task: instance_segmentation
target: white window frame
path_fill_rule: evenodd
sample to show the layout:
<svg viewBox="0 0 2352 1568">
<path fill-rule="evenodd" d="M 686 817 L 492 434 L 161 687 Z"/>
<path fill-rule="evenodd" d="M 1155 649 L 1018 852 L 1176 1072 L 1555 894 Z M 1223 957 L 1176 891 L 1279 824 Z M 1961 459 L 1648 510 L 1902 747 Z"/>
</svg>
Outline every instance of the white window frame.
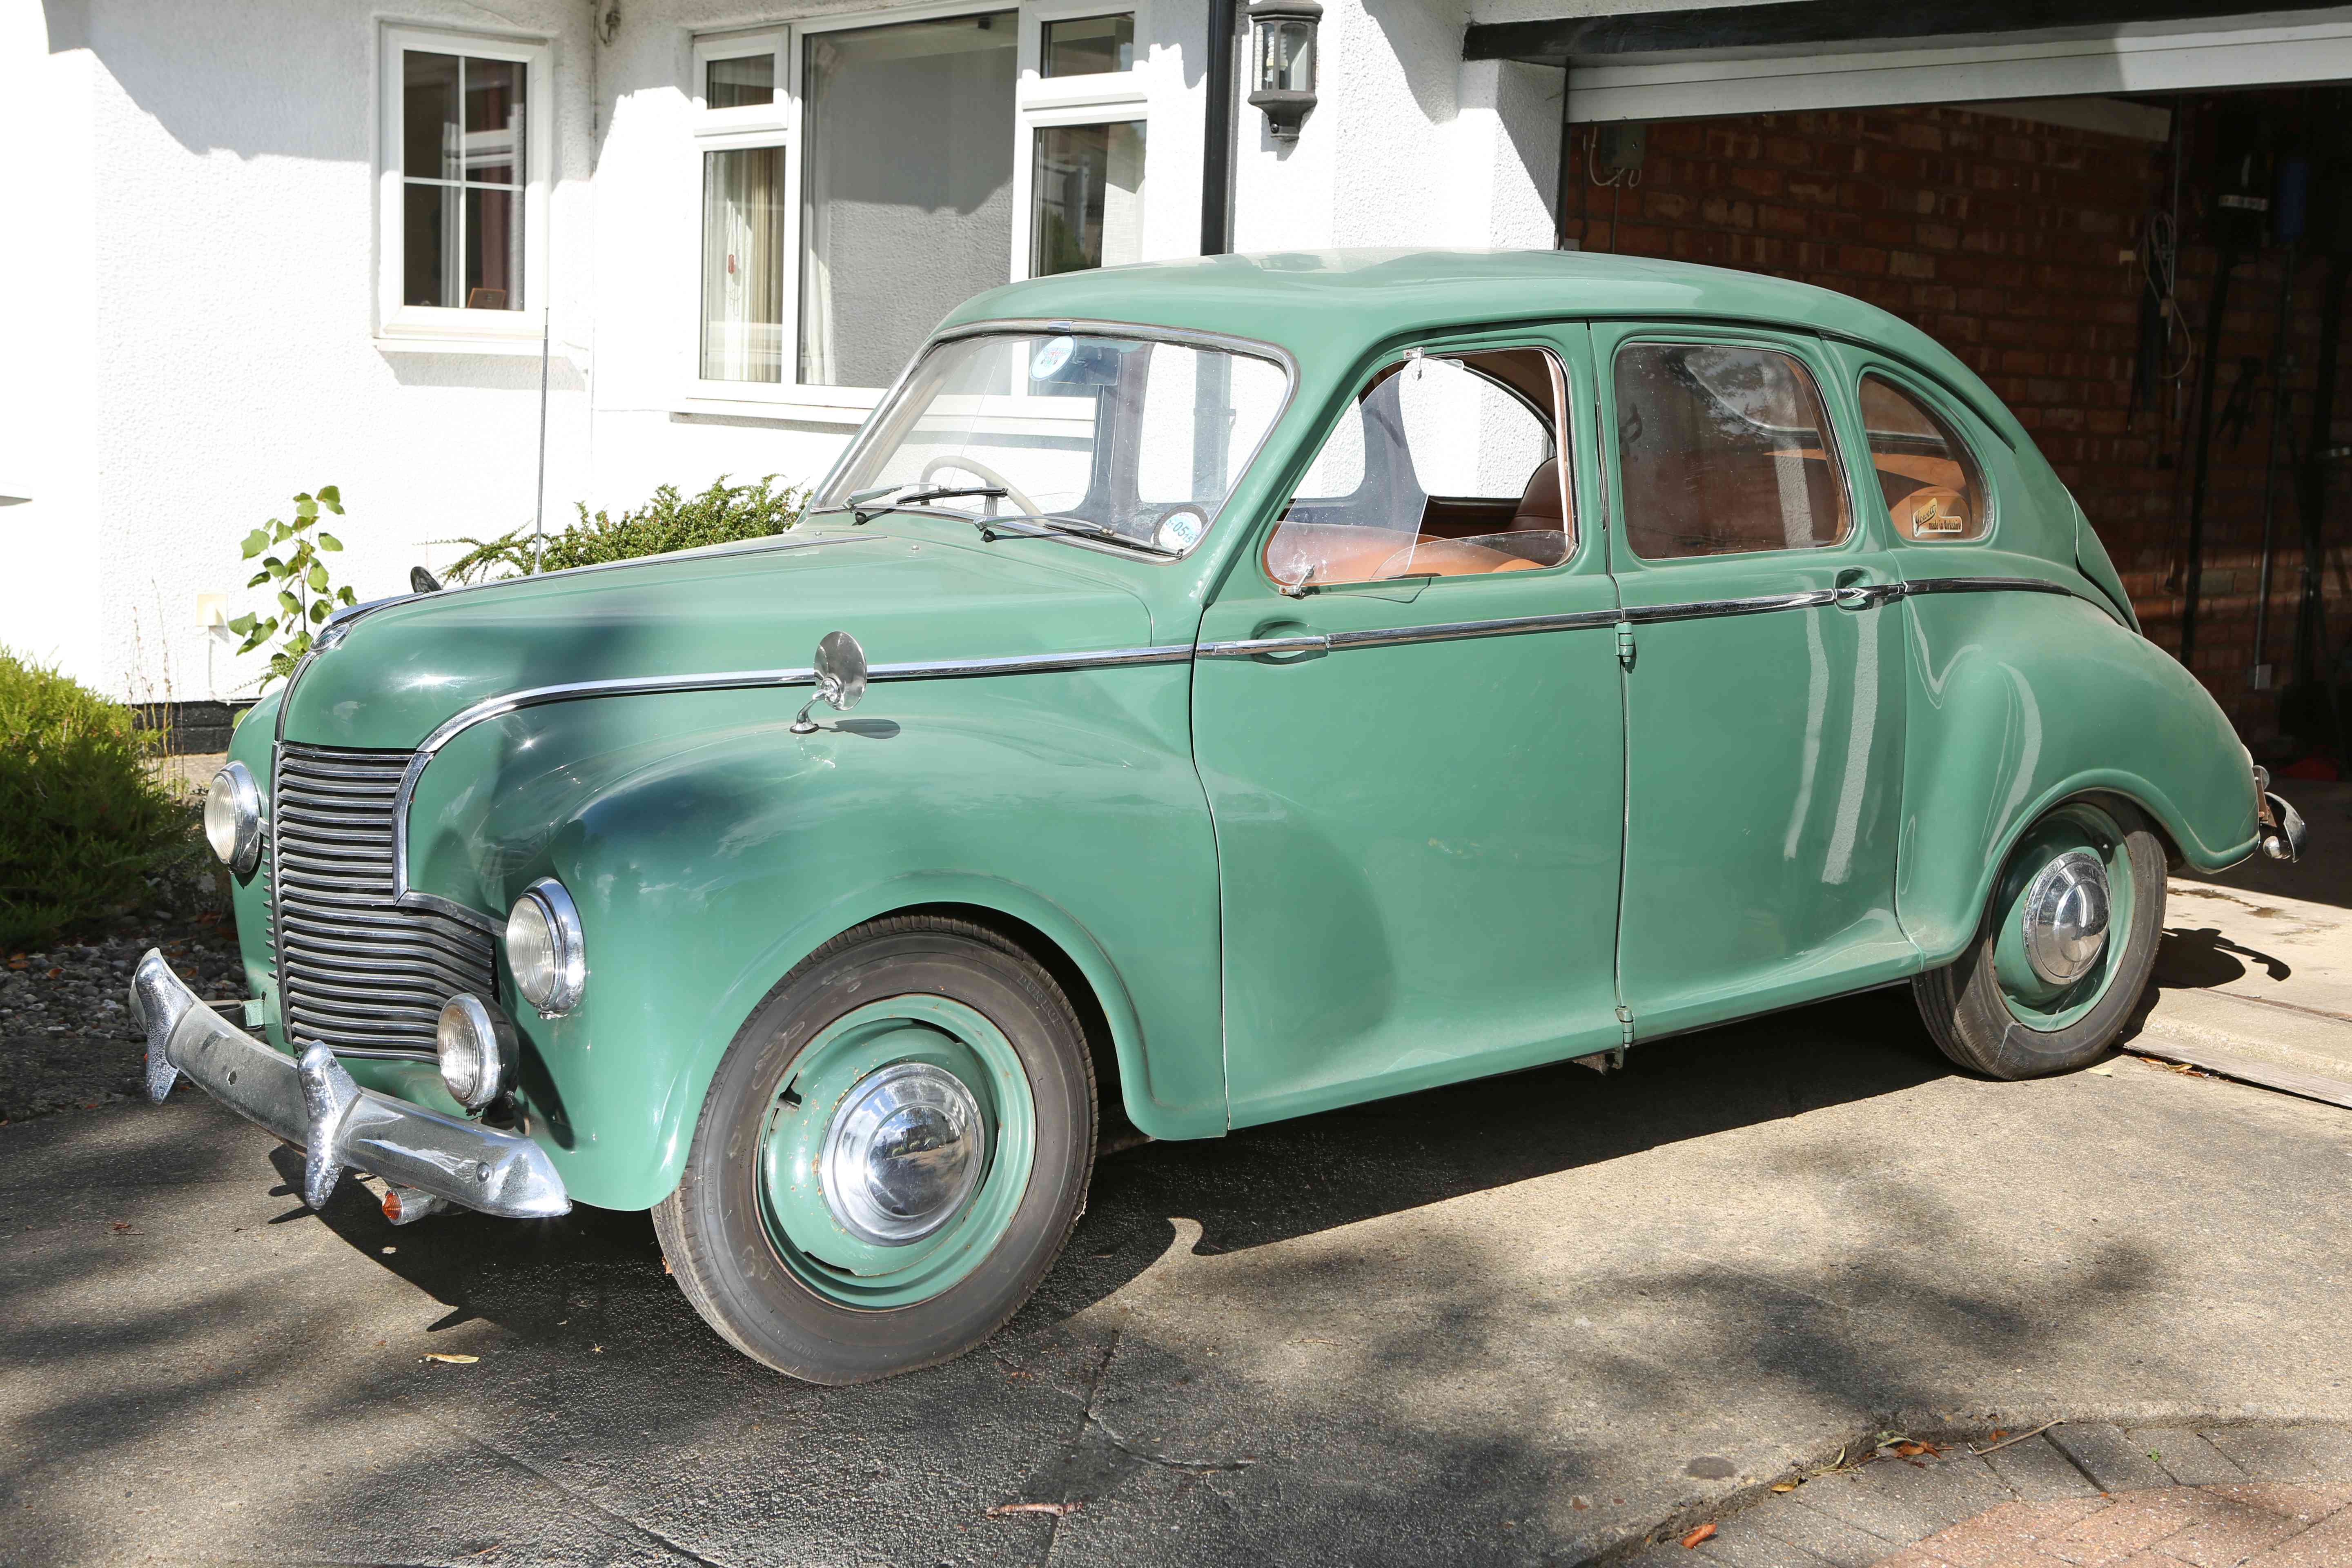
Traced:
<svg viewBox="0 0 2352 1568">
<path fill-rule="evenodd" d="M 697 216 L 681 268 L 693 305 L 678 410 L 688 413 L 759 413 L 814 424 L 858 425 L 877 405 L 887 389 L 811 385 L 799 383 L 803 184 L 806 146 L 803 99 L 804 40 L 821 33 L 1013 10 L 1018 26 L 1018 75 L 1011 125 L 1013 157 L 1013 219 L 1008 282 L 1029 278 L 1034 134 L 1040 127 L 1148 120 L 1149 77 L 1139 58 L 1132 69 L 1048 79 L 1042 76 L 1042 23 L 1133 12 L 1139 57 L 1144 47 L 1148 17 L 1145 0 L 947 0 L 943 3 L 835 15 L 696 37 L 691 52 L 692 80 L 688 84 Z M 786 147 L 786 254 L 793 269 L 786 289 L 787 380 L 777 383 L 719 382 L 701 378 L 701 195 L 705 153 L 778 145 Z M 772 50 L 779 56 L 775 104 L 713 111 L 703 105 L 709 61 Z"/>
<path fill-rule="evenodd" d="M 548 39 L 386 25 L 379 32 L 377 183 L 378 290 L 375 338 L 387 350 L 538 353 L 541 338 L 541 316 L 551 291 L 549 199 L 553 164 L 553 44 Z M 497 311 L 404 304 L 403 89 L 404 55 L 411 50 L 520 62 L 526 68 L 526 100 L 522 280 L 523 309 Z"/>
</svg>

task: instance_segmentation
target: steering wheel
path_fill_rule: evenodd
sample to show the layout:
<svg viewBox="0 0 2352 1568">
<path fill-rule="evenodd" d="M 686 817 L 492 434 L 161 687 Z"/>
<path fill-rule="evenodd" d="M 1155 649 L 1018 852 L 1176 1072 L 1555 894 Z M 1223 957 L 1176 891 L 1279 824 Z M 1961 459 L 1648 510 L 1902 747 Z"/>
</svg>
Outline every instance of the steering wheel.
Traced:
<svg viewBox="0 0 2352 1568">
<path fill-rule="evenodd" d="M 1003 490 L 1024 514 L 1043 514 L 1044 510 L 1003 476 L 978 460 L 967 456 L 945 454 L 927 461 L 920 471 L 919 479 L 927 483 L 937 473 L 944 469 L 960 469 Z"/>
</svg>

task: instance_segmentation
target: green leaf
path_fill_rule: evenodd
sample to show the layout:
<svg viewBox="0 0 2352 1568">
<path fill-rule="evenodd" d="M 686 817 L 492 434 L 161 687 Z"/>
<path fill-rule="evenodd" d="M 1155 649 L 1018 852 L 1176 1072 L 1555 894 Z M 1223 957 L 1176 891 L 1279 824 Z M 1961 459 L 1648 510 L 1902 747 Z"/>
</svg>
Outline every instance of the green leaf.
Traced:
<svg viewBox="0 0 2352 1568">
<path fill-rule="evenodd" d="M 325 620 L 329 612 L 329 602 L 323 599 L 313 602 L 310 606 L 310 619 L 315 624 Z"/>
<path fill-rule="evenodd" d="M 293 536 L 295 531 L 281 521 L 272 520 L 270 526 L 272 530 L 271 543 L 281 543 Z"/>
<path fill-rule="evenodd" d="M 299 616 L 302 612 L 302 607 L 299 599 L 293 594 L 281 589 L 277 596 L 281 608 L 289 616 Z"/>
<path fill-rule="evenodd" d="M 314 560 L 310 563 L 305 580 L 310 591 L 322 594 L 328 591 L 330 584 L 329 575 L 322 563 Z"/>
<path fill-rule="evenodd" d="M 248 588 L 260 586 L 270 580 L 270 574 L 267 569 L 253 575 L 247 584 Z"/>
<path fill-rule="evenodd" d="M 225 624 L 227 629 L 240 636 L 247 634 L 253 630 L 257 618 L 254 614 L 248 613 L 228 620 Z"/>
<path fill-rule="evenodd" d="M 316 495 L 319 503 L 336 515 L 341 515 L 343 511 L 340 497 L 339 486 L 328 485 L 320 488 Z"/>
<path fill-rule="evenodd" d="M 304 630 L 291 637 L 285 647 L 285 655 L 289 660 L 298 659 L 310 650 L 312 640 L 310 632 Z"/>
<path fill-rule="evenodd" d="M 316 537 L 319 547 L 328 551 L 340 551 L 343 549 L 341 542 L 333 535 L 321 531 Z"/>
<path fill-rule="evenodd" d="M 318 502 L 307 493 L 296 496 L 298 522 L 308 522 L 315 521 L 319 511 Z"/>
<path fill-rule="evenodd" d="M 337 596 L 339 602 L 345 605 L 355 605 L 357 602 L 354 590 L 347 585 L 338 590 Z"/>
<path fill-rule="evenodd" d="M 241 545 L 242 557 L 249 559 L 266 550 L 271 542 L 267 530 L 257 527 L 246 537 Z"/>
<path fill-rule="evenodd" d="M 282 581 L 291 574 L 293 568 L 284 562 L 273 557 L 265 562 L 266 568 L 272 578 Z"/>
</svg>

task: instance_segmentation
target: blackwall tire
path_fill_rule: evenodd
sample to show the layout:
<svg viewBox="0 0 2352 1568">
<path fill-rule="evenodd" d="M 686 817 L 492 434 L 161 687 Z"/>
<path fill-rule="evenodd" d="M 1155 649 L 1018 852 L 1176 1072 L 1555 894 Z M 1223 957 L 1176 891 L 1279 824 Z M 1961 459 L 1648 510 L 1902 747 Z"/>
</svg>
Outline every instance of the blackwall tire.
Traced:
<svg viewBox="0 0 2352 1568">
<path fill-rule="evenodd" d="M 2022 837 L 1995 885 L 1975 942 L 1952 963 L 1913 979 L 1915 1001 L 1931 1036 L 1947 1057 L 1963 1068 L 1995 1079 L 2020 1079 L 2067 1072 L 2091 1065 L 2107 1054 L 2148 984 L 2162 929 L 2167 861 L 2162 843 L 2145 816 L 2126 802 L 2101 796 L 2056 807 Z M 2117 899 L 2097 991 L 2075 1000 L 2064 992 L 2048 998 L 2022 998 L 2014 982 L 2005 982 L 2002 941 L 2023 889 L 2038 869 L 2070 847 L 2098 851 L 2116 887 L 2128 889 L 2128 909 Z"/>
<path fill-rule="evenodd" d="M 843 933 L 800 963 L 756 1006 L 722 1058 L 705 1099 L 679 1185 L 652 1214 L 665 1257 L 687 1299 L 723 1338 L 757 1362 L 798 1378 L 826 1384 L 856 1384 L 948 1361 L 983 1342 L 1017 1311 L 1050 1269 L 1082 1212 L 1097 1141 L 1096 1088 L 1088 1045 L 1071 1003 L 1045 968 L 1010 940 L 985 927 L 950 917 L 890 916 Z M 967 1079 L 989 1130 L 982 1174 L 940 1230 L 911 1244 L 856 1235 L 808 1153 L 863 1090 L 908 1053 L 908 1040 Z"/>
</svg>

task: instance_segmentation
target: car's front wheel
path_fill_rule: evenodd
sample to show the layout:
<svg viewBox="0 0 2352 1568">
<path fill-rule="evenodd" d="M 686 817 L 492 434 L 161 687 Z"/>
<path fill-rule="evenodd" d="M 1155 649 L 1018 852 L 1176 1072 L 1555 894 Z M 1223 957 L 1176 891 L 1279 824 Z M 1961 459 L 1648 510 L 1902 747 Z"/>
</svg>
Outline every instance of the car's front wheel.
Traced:
<svg viewBox="0 0 2352 1568">
<path fill-rule="evenodd" d="M 885 918 L 844 933 L 813 953 L 772 989 L 732 1042 L 708 1090 L 679 1186 L 653 1211 L 664 1255 L 688 1300 L 724 1338 L 764 1364 L 818 1384 L 856 1384 L 947 1360 L 982 1342 L 1014 1313 L 1051 1267 L 1083 1209 L 1097 1133 L 1095 1084 L 1087 1041 L 1068 998 L 1037 961 L 995 931 L 958 919 L 921 915 Z"/>
<path fill-rule="evenodd" d="M 1978 939 L 1954 963 L 1914 978 L 1915 1000 L 1936 1043 L 1955 1063 L 1992 1077 L 2014 1080 L 2087 1067 L 2106 1053 L 2147 984 L 2159 938 L 2166 892 L 2164 847 L 2145 816 L 2121 800 L 2076 800 L 2053 808 L 2022 837 L 1997 879 Z"/>
</svg>

